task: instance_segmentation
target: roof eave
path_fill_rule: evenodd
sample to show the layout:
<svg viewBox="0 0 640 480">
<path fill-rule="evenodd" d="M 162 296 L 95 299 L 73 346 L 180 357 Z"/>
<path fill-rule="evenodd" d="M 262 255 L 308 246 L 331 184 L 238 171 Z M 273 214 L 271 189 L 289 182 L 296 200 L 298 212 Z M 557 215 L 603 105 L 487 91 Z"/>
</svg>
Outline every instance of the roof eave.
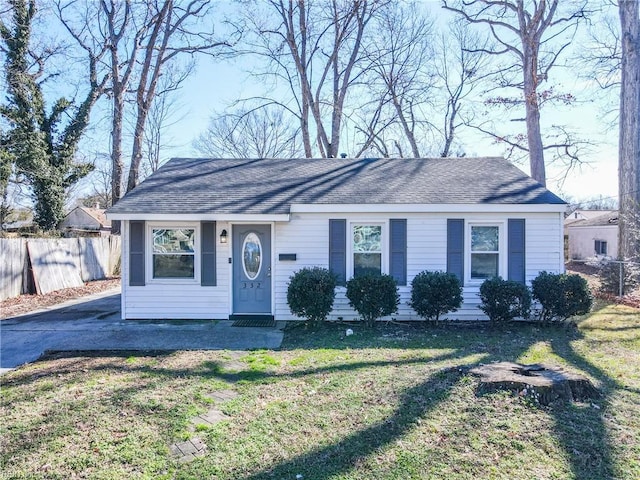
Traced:
<svg viewBox="0 0 640 480">
<path fill-rule="evenodd" d="M 288 222 L 290 218 L 290 214 L 250 214 L 216 213 L 186 214 L 173 213 L 171 214 L 136 212 L 108 212 L 106 217 L 110 220 L 116 220 L 125 221 L 134 220 L 157 221 L 219 221 L 242 222 L 264 222 L 283 221 Z"/>
<path fill-rule="evenodd" d="M 473 212 L 492 213 L 497 212 L 520 213 L 564 213 L 567 204 L 292 204 L 288 214 L 266 214 L 260 213 L 250 214 L 228 213 L 200 213 L 196 214 L 136 212 L 108 212 L 106 217 L 110 220 L 136 220 L 159 221 L 227 221 L 236 222 L 252 221 L 263 222 L 280 221 L 289 222 L 291 214 L 300 213 L 443 213 L 464 213 Z"/>
<path fill-rule="evenodd" d="M 476 204 L 292 204 L 290 210 L 291 214 L 296 213 L 394 213 L 398 212 L 407 213 L 435 213 L 448 212 L 452 213 L 485 212 L 542 213 L 564 213 L 566 209 L 566 204 L 495 204 Z"/>
</svg>

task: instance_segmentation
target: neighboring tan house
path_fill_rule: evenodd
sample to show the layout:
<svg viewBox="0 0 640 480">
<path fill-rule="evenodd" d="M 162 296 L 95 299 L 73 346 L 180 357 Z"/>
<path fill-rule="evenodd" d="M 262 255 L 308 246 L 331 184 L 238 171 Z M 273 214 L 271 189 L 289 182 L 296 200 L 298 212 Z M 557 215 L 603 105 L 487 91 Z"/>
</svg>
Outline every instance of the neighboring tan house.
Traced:
<svg viewBox="0 0 640 480">
<path fill-rule="evenodd" d="M 543 270 L 563 273 L 563 222 L 566 203 L 503 158 L 363 159 L 199 159 L 177 158 L 169 161 L 107 211 L 109 219 L 122 221 L 122 317 L 130 319 L 233 319 L 259 315 L 280 320 L 297 320 L 287 305 L 287 287 L 291 276 L 303 267 L 319 266 L 331 269 L 339 278 L 334 307 L 328 319 L 358 319 L 345 296 L 345 281 L 368 270 L 389 274 L 396 278 L 400 294 L 399 312 L 392 317 L 399 320 L 420 319 L 408 305 L 412 278 L 423 270 L 443 270 L 456 274 L 465 287 L 463 308 L 446 316 L 452 320 L 486 318 L 479 308 L 478 290 L 483 280 L 497 275 L 528 284 Z"/>
<path fill-rule="evenodd" d="M 567 226 L 568 238 L 569 259 L 574 260 L 582 260 L 590 258 L 618 258 L 618 212 L 604 212 L 600 211 L 601 215 L 590 218 L 576 221 Z"/>
<path fill-rule="evenodd" d="M 70 211 L 60 223 L 59 229 L 67 234 L 85 236 L 108 236 L 111 232 L 111 221 L 107 219 L 104 209 L 83 207 L 79 206 Z"/>
</svg>

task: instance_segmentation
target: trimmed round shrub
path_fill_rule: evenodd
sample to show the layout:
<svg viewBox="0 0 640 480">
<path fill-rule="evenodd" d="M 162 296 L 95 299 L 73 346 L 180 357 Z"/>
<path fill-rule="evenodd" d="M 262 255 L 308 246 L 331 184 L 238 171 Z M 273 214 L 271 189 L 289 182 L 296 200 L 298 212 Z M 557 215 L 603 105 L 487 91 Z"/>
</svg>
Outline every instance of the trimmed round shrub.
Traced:
<svg viewBox="0 0 640 480">
<path fill-rule="evenodd" d="M 441 271 L 423 271 L 416 275 L 411 283 L 411 298 L 409 304 L 421 317 L 427 320 L 438 322 L 441 315 L 458 309 L 462 304 L 462 287 L 460 282 L 456 275 Z"/>
<path fill-rule="evenodd" d="M 517 317 L 528 318 L 531 305 L 531 295 L 526 285 L 513 281 L 505 280 L 498 276 L 484 281 L 480 288 L 480 298 L 482 302 L 479 307 L 489 318 L 490 322 L 494 324 L 511 321 Z"/>
<path fill-rule="evenodd" d="M 332 309 L 335 297 L 335 288 L 337 283 L 337 279 L 335 275 L 327 269 L 319 267 L 307 267 L 298 271 L 291 276 L 287 292 L 287 302 L 292 313 L 300 317 L 308 319 L 310 322 L 315 323 L 325 320 Z"/>
<path fill-rule="evenodd" d="M 349 305 L 359 313 L 368 326 L 373 326 L 376 320 L 381 317 L 397 312 L 400 299 L 396 282 L 391 275 L 367 275 L 355 277 L 348 281 L 346 287 L 346 295 L 349 301 Z"/>
<path fill-rule="evenodd" d="M 532 281 L 532 290 L 533 298 L 541 304 L 539 319 L 544 322 L 551 322 L 555 320 L 563 321 L 575 315 L 581 315 L 589 312 L 592 304 L 592 299 L 588 285 L 585 279 L 576 274 L 555 274 L 543 271 Z"/>
</svg>

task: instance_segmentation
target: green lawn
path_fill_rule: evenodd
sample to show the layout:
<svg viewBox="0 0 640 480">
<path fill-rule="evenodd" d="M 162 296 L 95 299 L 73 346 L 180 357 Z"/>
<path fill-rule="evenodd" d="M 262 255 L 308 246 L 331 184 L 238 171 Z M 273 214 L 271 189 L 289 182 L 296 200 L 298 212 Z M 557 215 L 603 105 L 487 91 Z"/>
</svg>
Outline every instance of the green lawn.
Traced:
<svg viewBox="0 0 640 480">
<path fill-rule="evenodd" d="M 295 479 L 299 473 L 306 479 L 640 479 L 640 311 L 625 307 L 600 305 L 595 313 L 579 321 L 579 329 L 514 325 L 495 330 L 479 327 L 424 327 L 388 325 L 369 330 L 355 324 L 353 336 L 345 336 L 346 325 L 324 325 L 313 330 L 301 327 L 288 330 L 281 351 L 237 352 L 177 352 L 169 354 L 92 354 L 84 356 L 59 354 L 2 376 L 0 478 L 201 479 Z M 476 379 L 465 374 L 467 367 L 497 360 L 556 363 L 586 374 L 599 388 L 603 397 L 587 402 L 541 407 L 508 392 L 476 396 Z M 190 429 L 190 418 L 212 408 L 211 392 L 234 389 L 240 395 L 219 407 L 229 418 L 211 427 L 200 425 Z M 208 445 L 208 454 L 188 463 L 180 463 L 169 455 L 169 444 L 197 436 Z"/>
</svg>

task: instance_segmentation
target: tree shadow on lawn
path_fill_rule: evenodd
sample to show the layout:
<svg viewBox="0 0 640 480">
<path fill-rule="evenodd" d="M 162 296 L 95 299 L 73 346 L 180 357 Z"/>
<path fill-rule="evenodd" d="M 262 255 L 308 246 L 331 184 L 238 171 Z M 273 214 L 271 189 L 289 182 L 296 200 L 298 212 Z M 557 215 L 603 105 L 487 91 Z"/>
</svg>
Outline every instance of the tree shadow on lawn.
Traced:
<svg viewBox="0 0 640 480">
<path fill-rule="evenodd" d="M 338 349 L 382 348 L 433 349 L 433 354 L 415 356 L 398 361 L 390 360 L 344 362 L 344 359 L 329 364 L 285 372 L 252 370 L 235 371 L 226 369 L 223 362 L 205 361 L 197 368 L 165 368 L 160 365 L 120 364 L 105 362 L 98 369 L 112 369 L 139 372 L 149 376 L 170 377 L 190 376 L 231 382 L 260 383 L 273 382 L 323 373 L 350 371 L 357 375 L 359 369 L 429 362 L 446 362 L 450 368 L 437 370 L 424 381 L 404 391 L 400 396 L 398 406 L 390 416 L 380 423 L 358 430 L 331 444 L 321 446 L 275 465 L 266 466 L 248 478 L 255 480 L 268 477 L 283 478 L 305 472 L 305 478 L 326 479 L 348 472 L 378 450 L 390 445 L 409 432 L 422 417 L 433 412 L 448 398 L 468 368 L 475 366 L 479 354 L 484 363 L 495 361 L 516 361 L 535 344 L 543 342 L 550 344 L 553 352 L 565 360 L 570 367 L 587 373 L 601 383 L 603 396 L 597 403 L 603 406 L 600 410 L 559 403 L 544 410 L 555 419 L 555 433 L 568 457 L 575 478 L 604 480 L 614 478 L 611 454 L 611 441 L 604 423 L 607 398 L 613 391 L 625 387 L 575 351 L 571 343 L 583 337 L 579 332 L 556 327 L 539 328 L 528 325 L 511 325 L 500 329 L 472 328 L 425 328 L 421 335 L 411 334 L 414 338 L 392 338 L 381 346 L 379 337 L 369 332 L 344 338 Z M 319 339 L 327 333 L 310 332 L 302 338 L 285 343 L 285 350 L 330 349 L 329 345 L 340 333 L 328 332 L 329 339 Z M 146 385 L 132 385 L 115 393 L 120 399 L 139 393 Z M 25 378 L 15 377 L 8 383 L 26 383 L 31 376 L 25 372 Z M 95 356 L 114 356 L 115 352 L 91 352 Z M 168 354 L 166 352 L 144 352 L 144 356 Z M 473 363 L 459 363 L 472 354 L 474 359 Z M 121 356 L 131 356 L 132 352 L 121 352 Z M 390 332 L 385 329 L 380 329 L 383 335 Z M 72 356 L 77 356 L 83 352 L 74 352 Z M 57 375 L 65 373 L 56 370 Z"/>
<path fill-rule="evenodd" d="M 339 441 L 326 446 L 320 447 L 248 477 L 256 480 L 266 478 L 295 478 L 296 474 L 303 473 L 305 478 L 327 479 L 349 471 L 369 456 L 400 438 L 416 426 L 420 418 L 437 408 L 439 404 L 447 399 L 461 376 L 457 367 L 444 371 L 436 372 L 425 381 L 407 390 L 402 394 L 398 408 L 385 420 L 369 427 L 354 432 L 346 436 Z"/>
<path fill-rule="evenodd" d="M 605 416 L 611 416 L 607 409 L 614 408 L 609 399 L 618 391 L 625 391 L 633 395 L 640 395 L 640 390 L 627 385 L 609 375 L 602 369 L 576 351 L 571 341 L 561 337 L 551 338 L 551 347 L 554 353 L 565 360 L 569 365 L 596 380 L 601 396 L 592 403 L 581 406 L 570 404 L 552 410 L 556 423 L 555 429 L 567 453 L 571 456 L 573 470 L 577 478 L 588 478 L 601 479 L 623 478 L 618 470 L 614 476 L 613 468 L 612 448 L 613 442 L 605 424 Z"/>
<path fill-rule="evenodd" d="M 383 422 L 352 433 L 337 442 L 311 450 L 274 466 L 267 467 L 248 478 L 255 480 L 263 478 L 291 478 L 299 473 L 304 473 L 305 477 L 322 480 L 349 472 L 369 456 L 398 440 L 412 429 L 420 418 L 432 412 L 449 397 L 461 378 L 460 372 L 465 372 L 478 363 L 467 363 L 434 373 L 426 381 L 406 390 L 402 395 L 397 409 Z M 453 348 L 456 352 L 448 356 L 452 360 L 474 354 L 484 354 L 483 363 L 498 361 L 516 361 L 533 345 L 542 341 L 550 343 L 554 352 L 565 360 L 570 367 L 590 374 L 603 385 L 600 403 L 606 404 L 607 395 L 616 388 L 622 387 L 602 371 L 576 353 L 570 343 L 583 337 L 579 332 L 556 327 L 539 328 L 528 326 L 513 325 L 500 330 L 483 330 L 480 335 L 475 331 L 461 331 L 462 335 L 435 333 L 421 341 L 422 348 Z M 531 407 L 542 408 L 555 419 L 555 431 L 558 439 L 570 460 L 570 466 L 576 478 L 605 480 L 614 478 L 612 463 L 610 439 L 604 423 L 604 409 L 589 409 L 585 416 L 585 409 L 572 404 L 559 402 L 549 407 Z M 345 364 L 331 369 L 341 369 L 358 368 L 358 364 Z M 316 374 L 316 370 L 301 372 L 297 375 Z M 523 328 L 529 335 L 519 335 Z M 470 336 L 475 343 L 469 346 Z M 402 348 L 402 345 L 388 345 L 395 347 Z M 364 347 L 361 342 L 357 342 L 360 348 Z M 438 329 L 431 329 L 435 332 L 443 332 Z M 394 362 L 381 362 L 382 365 Z"/>
</svg>

